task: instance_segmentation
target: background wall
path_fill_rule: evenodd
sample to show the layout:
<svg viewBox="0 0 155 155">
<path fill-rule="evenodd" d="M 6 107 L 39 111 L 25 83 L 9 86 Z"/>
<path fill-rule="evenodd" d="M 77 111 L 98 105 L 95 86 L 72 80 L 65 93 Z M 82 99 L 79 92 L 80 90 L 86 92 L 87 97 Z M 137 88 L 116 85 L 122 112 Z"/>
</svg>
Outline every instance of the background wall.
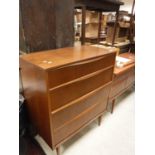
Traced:
<svg viewBox="0 0 155 155">
<path fill-rule="evenodd" d="M 134 0 L 120 0 L 120 1 L 124 2 L 124 6 L 123 4 L 120 8 L 120 10 L 124 10 L 129 12 L 130 14 L 131 12 L 131 11 L 133 3 Z"/>
</svg>

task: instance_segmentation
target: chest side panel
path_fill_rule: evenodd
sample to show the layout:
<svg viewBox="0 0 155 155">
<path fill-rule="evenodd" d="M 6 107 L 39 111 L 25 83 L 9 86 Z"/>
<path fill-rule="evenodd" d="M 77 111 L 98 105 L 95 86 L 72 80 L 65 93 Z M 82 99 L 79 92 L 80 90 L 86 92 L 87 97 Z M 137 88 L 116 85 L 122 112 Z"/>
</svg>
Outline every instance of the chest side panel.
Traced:
<svg viewBox="0 0 155 155">
<path fill-rule="evenodd" d="M 24 92 L 24 96 L 26 99 L 26 104 L 28 111 L 30 119 L 32 122 L 32 123 L 36 128 L 38 132 L 45 140 L 49 145 L 50 146 L 52 147 L 51 131 L 49 110 L 50 108 L 48 102 L 48 95 L 46 77 L 46 72 L 43 70 L 21 59 L 20 58 L 21 76 Z"/>
</svg>

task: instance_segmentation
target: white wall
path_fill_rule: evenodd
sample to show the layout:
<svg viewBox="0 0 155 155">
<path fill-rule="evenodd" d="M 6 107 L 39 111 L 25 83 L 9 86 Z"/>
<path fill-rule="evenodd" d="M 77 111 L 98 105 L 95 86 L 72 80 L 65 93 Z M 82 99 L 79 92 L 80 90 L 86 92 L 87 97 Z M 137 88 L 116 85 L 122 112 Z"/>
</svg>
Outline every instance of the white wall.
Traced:
<svg viewBox="0 0 155 155">
<path fill-rule="evenodd" d="M 119 0 L 123 2 L 124 2 L 124 6 L 123 4 L 120 8 L 120 10 L 124 10 L 129 12 L 130 13 L 131 13 L 133 2 L 135 0 Z"/>
</svg>

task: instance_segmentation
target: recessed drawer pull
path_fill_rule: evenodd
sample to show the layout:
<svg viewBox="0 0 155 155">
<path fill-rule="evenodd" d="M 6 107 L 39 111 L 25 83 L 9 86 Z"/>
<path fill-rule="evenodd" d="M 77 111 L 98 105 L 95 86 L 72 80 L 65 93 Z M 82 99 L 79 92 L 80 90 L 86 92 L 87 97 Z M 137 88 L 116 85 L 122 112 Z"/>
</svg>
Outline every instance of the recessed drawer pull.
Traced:
<svg viewBox="0 0 155 155">
<path fill-rule="evenodd" d="M 53 88 L 60 85 L 74 80 L 80 78 L 84 76 L 95 72 L 99 70 L 106 69 L 108 67 L 114 66 L 115 58 L 116 57 L 110 55 L 110 54 L 107 56 L 100 56 L 93 58 L 85 60 L 80 60 L 82 61 L 75 62 L 61 66 L 57 68 L 49 70 L 48 75 L 49 88 Z M 54 78 L 54 76 L 60 77 L 58 78 Z"/>
<path fill-rule="evenodd" d="M 109 67 L 102 69 L 90 74 L 84 76 L 76 79 L 63 84 L 57 86 L 49 89 L 51 91 L 59 88 L 73 83 L 81 81 L 86 79 L 90 79 L 89 78 L 99 74 L 105 71 L 106 70 L 114 68 L 112 67 L 114 66 L 109 66 Z"/>
<path fill-rule="evenodd" d="M 91 59 L 78 62 L 66 65 L 66 66 L 59 67 L 59 69 L 62 68 L 75 66 L 87 64 L 93 62 L 101 60 L 106 56 L 102 57 L 104 56 L 94 59 Z M 57 67 L 57 69 L 58 69 L 58 68 Z"/>
<path fill-rule="evenodd" d="M 73 64 L 67 65 L 70 66 L 74 66 L 81 65 L 93 62 L 98 61 L 104 58 L 103 56 L 101 57 L 94 59 L 84 61 L 75 63 Z"/>
</svg>

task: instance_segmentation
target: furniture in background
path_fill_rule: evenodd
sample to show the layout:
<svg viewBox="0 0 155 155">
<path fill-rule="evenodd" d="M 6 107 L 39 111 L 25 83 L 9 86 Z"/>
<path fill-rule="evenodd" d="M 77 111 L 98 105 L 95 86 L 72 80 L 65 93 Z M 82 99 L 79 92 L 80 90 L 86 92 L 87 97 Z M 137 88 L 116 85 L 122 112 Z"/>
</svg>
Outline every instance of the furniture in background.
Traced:
<svg viewBox="0 0 155 155">
<path fill-rule="evenodd" d="M 120 22 L 118 22 L 117 25 L 115 38 L 115 42 L 125 42 L 128 37 L 129 30 L 130 26 L 130 23 Z M 107 25 L 107 36 L 106 40 L 108 43 L 112 43 L 113 35 L 114 28 L 115 22 L 108 22 Z"/>
<path fill-rule="evenodd" d="M 101 28 L 102 12 L 116 12 L 116 17 L 114 29 L 113 33 L 112 46 L 114 45 L 115 39 L 116 30 L 118 18 L 119 11 L 120 5 L 122 5 L 125 3 L 115 0 L 75 0 L 75 5 L 73 6 L 77 9 L 81 9 L 82 11 L 82 22 L 81 37 L 81 41 L 82 45 L 85 44 L 86 38 L 85 34 L 86 32 L 86 25 L 85 27 L 86 21 L 86 10 L 93 11 L 95 11 L 99 13 L 98 22 L 98 43 L 100 40 L 100 34 Z M 89 38 L 87 36 L 87 42 Z"/>
<path fill-rule="evenodd" d="M 106 16 L 99 12 L 95 11 L 90 11 L 86 10 L 86 15 L 85 32 L 85 42 L 88 43 L 88 42 L 93 44 L 95 43 L 99 43 L 100 41 L 104 41 L 106 38 L 106 20 L 105 20 L 107 16 Z M 82 18 L 82 14 L 81 9 L 75 9 L 75 31 L 76 33 L 75 38 L 76 41 L 81 39 L 81 32 Z M 78 39 L 76 39 L 77 38 L 78 36 Z"/>
<path fill-rule="evenodd" d="M 27 53 L 44 50 L 60 48 L 65 47 L 70 47 L 74 45 L 74 8 L 78 8 L 82 9 L 82 44 L 84 44 L 85 40 L 85 22 L 86 10 L 92 10 L 100 12 L 100 16 L 102 11 L 113 11 L 118 13 L 119 7 L 124 4 L 123 3 L 116 0 L 72 0 L 74 1 L 68 0 L 59 1 L 57 0 L 45 0 L 47 1 L 39 0 L 20 0 L 19 10 L 20 16 L 20 21 L 19 19 L 20 27 L 20 51 L 23 51 Z M 101 17 L 99 20 L 99 25 L 101 25 Z M 102 26 L 99 26 L 99 31 L 101 27 Z"/>
<path fill-rule="evenodd" d="M 135 25 L 134 14 L 131 14 L 126 11 L 119 11 L 118 21 L 117 24 L 116 28 L 115 39 L 114 46 L 120 49 L 120 53 L 125 53 L 129 51 L 135 52 L 134 51 L 134 44 L 135 29 Z M 113 33 L 115 28 L 115 20 L 111 20 L 107 22 L 107 34 L 106 41 L 100 41 L 100 43 L 99 44 L 107 46 L 112 46 L 113 37 Z"/>
<path fill-rule="evenodd" d="M 116 51 L 113 49 L 110 50 L 96 47 L 86 46 L 79 47 L 73 47 L 46 51 L 29 54 L 21 56 L 20 59 L 21 75 L 25 97 L 27 102 L 27 106 L 29 113 L 31 119 L 38 132 L 52 149 L 56 149 L 58 155 L 60 154 L 60 145 L 80 131 L 83 128 L 93 121 L 93 120 L 98 119 L 98 123 L 100 124 L 102 115 L 107 108 L 108 98 L 111 86 L 112 81 L 115 62 Z"/>
<path fill-rule="evenodd" d="M 135 79 L 135 55 L 131 53 L 122 53 L 124 54 L 120 54 L 119 56 L 125 58 L 130 59 L 130 62 L 123 67 L 120 68 L 116 67 L 115 67 L 114 71 L 114 75 L 112 84 L 111 89 L 109 96 L 109 104 L 112 103 L 111 109 L 111 113 L 113 113 L 113 111 L 115 103 L 116 98 L 119 96 L 134 85 Z"/>
</svg>

